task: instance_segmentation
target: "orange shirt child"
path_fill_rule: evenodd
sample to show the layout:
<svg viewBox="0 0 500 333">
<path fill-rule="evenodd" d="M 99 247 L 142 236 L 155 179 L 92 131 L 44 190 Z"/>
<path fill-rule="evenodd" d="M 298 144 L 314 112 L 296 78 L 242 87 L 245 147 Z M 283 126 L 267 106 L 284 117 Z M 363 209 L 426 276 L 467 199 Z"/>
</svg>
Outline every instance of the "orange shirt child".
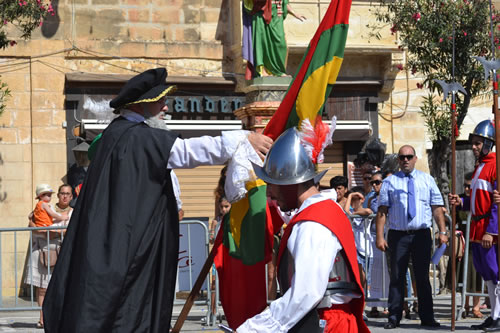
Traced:
<svg viewBox="0 0 500 333">
<path fill-rule="evenodd" d="M 51 198 L 53 191 L 48 184 L 39 184 L 36 189 L 37 198 L 39 201 L 36 206 L 33 212 L 33 221 L 36 227 L 41 227 L 48 226 L 52 225 L 54 221 L 58 222 L 63 221 L 67 219 L 67 217 L 56 212 L 53 209 L 50 205 Z"/>
</svg>

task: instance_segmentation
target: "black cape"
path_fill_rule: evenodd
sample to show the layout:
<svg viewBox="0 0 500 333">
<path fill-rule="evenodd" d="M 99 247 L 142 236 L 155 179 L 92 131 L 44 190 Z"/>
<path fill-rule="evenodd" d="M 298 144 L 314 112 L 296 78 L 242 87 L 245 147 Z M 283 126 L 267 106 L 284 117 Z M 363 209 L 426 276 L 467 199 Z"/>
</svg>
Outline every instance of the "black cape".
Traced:
<svg viewBox="0 0 500 333">
<path fill-rule="evenodd" d="M 90 166 L 76 207 L 71 219 L 43 305 L 45 332 L 167 332 L 170 324 L 175 287 L 179 241 L 179 228 L 176 202 L 172 189 L 171 179 L 167 164 L 171 148 L 177 136 L 173 132 L 151 128 L 143 123 L 134 123 L 120 117 L 112 122 L 104 132 L 95 157 Z"/>
</svg>

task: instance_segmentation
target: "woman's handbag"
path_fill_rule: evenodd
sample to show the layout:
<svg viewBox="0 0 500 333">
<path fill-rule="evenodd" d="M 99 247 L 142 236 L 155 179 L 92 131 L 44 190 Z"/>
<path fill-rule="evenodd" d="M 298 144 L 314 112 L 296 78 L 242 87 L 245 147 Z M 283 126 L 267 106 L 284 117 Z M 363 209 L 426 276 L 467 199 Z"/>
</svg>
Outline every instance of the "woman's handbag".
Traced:
<svg viewBox="0 0 500 333">
<path fill-rule="evenodd" d="M 42 265 L 47 268 L 49 267 L 49 262 L 51 268 L 55 266 L 59 254 L 60 248 L 61 247 L 57 246 L 56 249 L 51 249 L 47 250 L 45 249 L 41 249 L 40 252 L 39 260 L 41 264 Z"/>
</svg>

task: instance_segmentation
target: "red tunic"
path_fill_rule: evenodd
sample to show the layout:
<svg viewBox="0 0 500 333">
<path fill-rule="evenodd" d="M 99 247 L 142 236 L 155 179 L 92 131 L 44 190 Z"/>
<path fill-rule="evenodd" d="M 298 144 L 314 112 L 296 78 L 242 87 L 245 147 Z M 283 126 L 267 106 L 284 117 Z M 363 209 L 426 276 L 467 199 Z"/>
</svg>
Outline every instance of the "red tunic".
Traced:
<svg viewBox="0 0 500 333">
<path fill-rule="evenodd" d="M 344 316 L 352 319 L 352 314 L 356 319 L 358 332 L 370 332 L 363 319 L 364 299 L 363 287 L 361 286 L 354 237 L 349 220 L 339 205 L 330 200 L 324 200 L 309 206 L 295 216 L 285 229 L 284 235 L 281 241 L 277 261 L 277 266 L 279 270 L 281 258 L 287 246 L 287 242 L 290 235 L 295 224 L 302 221 L 310 221 L 319 223 L 329 229 L 338 239 L 345 253 L 359 289 L 362 295 L 361 298 L 354 298 L 346 306 L 350 306 L 351 314 L 343 313 Z M 325 332 L 330 332 L 337 319 L 333 322 L 328 319 L 338 316 L 339 305 L 334 305 L 329 309 L 319 309 L 320 317 L 327 320 L 328 322 Z"/>
<path fill-rule="evenodd" d="M 488 226 L 490 219 L 492 203 L 492 194 L 496 177 L 496 153 L 492 152 L 483 158 L 475 170 L 471 185 L 471 213 L 472 215 L 470 231 L 470 240 L 481 240 Z"/>
</svg>

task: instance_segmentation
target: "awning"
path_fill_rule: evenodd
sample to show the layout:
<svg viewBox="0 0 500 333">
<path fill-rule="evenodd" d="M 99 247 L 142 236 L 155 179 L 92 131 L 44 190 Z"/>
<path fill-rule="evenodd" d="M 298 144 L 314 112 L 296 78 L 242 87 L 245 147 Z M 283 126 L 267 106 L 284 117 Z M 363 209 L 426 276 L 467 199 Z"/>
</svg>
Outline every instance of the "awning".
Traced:
<svg viewBox="0 0 500 333">
<path fill-rule="evenodd" d="M 205 135 L 215 136 L 220 135 L 221 131 L 234 130 L 242 129 L 242 125 L 240 120 L 164 120 L 168 128 L 177 132 L 184 138 L 195 137 Z M 369 121 L 365 120 L 338 120 L 334 135 L 334 141 L 367 141 L 371 133 L 371 125 Z M 109 121 L 103 121 L 95 119 L 83 119 L 80 125 L 80 131 L 79 136 L 83 137 L 86 141 L 91 141 L 109 125 Z M 325 123 L 330 124 L 330 121 L 325 121 Z"/>
</svg>

